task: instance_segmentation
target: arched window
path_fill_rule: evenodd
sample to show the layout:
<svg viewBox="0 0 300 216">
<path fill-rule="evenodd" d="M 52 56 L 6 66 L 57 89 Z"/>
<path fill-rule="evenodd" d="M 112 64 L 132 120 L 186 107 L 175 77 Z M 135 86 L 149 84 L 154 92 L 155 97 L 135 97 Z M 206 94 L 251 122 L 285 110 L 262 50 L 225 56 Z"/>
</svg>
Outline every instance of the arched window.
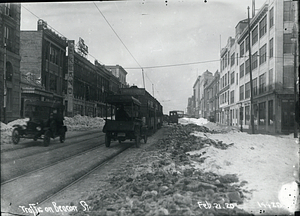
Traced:
<svg viewBox="0 0 300 216">
<path fill-rule="evenodd" d="M 11 82 L 12 81 L 13 73 L 13 67 L 11 63 L 10 62 L 6 62 L 6 80 Z"/>
</svg>

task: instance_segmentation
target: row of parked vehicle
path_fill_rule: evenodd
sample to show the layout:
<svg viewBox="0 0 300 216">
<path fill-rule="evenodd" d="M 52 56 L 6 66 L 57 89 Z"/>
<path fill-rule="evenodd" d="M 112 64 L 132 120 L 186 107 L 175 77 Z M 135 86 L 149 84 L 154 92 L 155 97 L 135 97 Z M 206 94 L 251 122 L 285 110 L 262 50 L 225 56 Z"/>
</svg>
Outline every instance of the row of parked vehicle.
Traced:
<svg viewBox="0 0 300 216">
<path fill-rule="evenodd" d="M 140 140 L 144 140 L 146 144 L 148 136 L 152 134 L 162 126 L 163 120 L 163 113 L 161 104 L 144 89 L 138 88 L 135 86 L 130 88 L 124 88 L 120 89 L 120 93 L 116 95 L 109 95 L 106 99 L 106 109 L 105 124 L 102 131 L 105 133 L 105 143 L 106 147 L 110 147 L 111 141 L 119 141 L 119 143 L 128 139 L 130 140 L 134 140 L 137 147 L 140 147 Z M 63 122 L 64 118 L 64 106 L 61 104 L 43 101 L 27 101 L 25 105 L 25 116 L 30 118 L 26 125 L 13 125 L 12 140 L 14 144 L 18 144 L 20 138 L 26 138 L 35 140 L 42 139 L 44 146 L 48 146 L 51 138 L 54 139 L 58 136 L 62 144 L 65 140 L 67 129 Z"/>
</svg>

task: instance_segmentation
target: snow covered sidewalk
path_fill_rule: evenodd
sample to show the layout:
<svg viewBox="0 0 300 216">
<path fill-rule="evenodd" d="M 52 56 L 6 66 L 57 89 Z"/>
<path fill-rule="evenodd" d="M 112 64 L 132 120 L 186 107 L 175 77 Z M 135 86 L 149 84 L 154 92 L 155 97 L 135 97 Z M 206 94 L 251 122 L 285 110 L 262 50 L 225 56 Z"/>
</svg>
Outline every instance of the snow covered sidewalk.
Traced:
<svg viewBox="0 0 300 216">
<path fill-rule="evenodd" d="M 212 145 L 197 151 L 189 152 L 189 154 L 195 154 L 205 158 L 204 162 L 200 164 L 195 164 L 196 167 L 206 172 L 210 171 L 219 175 L 232 174 L 237 174 L 240 182 L 245 181 L 248 183 L 242 188 L 250 193 L 244 195 L 249 199 L 238 207 L 250 213 L 257 214 L 265 213 L 266 214 L 275 214 L 288 212 L 293 213 L 296 209 L 297 197 L 299 193 L 295 180 L 299 180 L 299 147 L 298 140 L 294 138 L 292 134 L 288 136 L 276 136 L 256 134 L 248 134 L 232 130 L 228 133 L 216 134 L 197 132 L 191 133 L 195 136 L 212 139 L 218 141 L 218 140 L 228 144 L 234 144 L 229 148 L 224 150 L 213 147 Z M 206 122 L 202 120 L 199 125 L 206 126 Z M 190 122 L 197 123 L 195 120 L 189 120 Z"/>
</svg>

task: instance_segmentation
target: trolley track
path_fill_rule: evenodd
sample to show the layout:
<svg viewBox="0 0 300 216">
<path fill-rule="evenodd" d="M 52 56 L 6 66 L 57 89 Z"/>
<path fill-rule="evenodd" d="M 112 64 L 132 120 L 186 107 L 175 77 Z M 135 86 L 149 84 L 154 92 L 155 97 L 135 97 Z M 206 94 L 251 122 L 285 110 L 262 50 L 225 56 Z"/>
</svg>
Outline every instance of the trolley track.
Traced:
<svg viewBox="0 0 300 216">
<path fill-rule="evenodd" d="M 12 144 L 13 146 L 13 148 L 11 148 L 1 149 L 1 154 L 5 152 L 9 152 L 14 151 L 21 149 L 32 147 L 44 147 L 42 141 L 43 140 L 39 140 L 35 141 L 29 139 L 21 138 L 24 141 L 18 144 Z M 83 136 L 95 134 L 95 131 L 97 134 L 97 130 L 93 130 L 90 132 L 83 131 L 85 132 L 83 132 L 79 131 L 78 134 L 73 135 L 70 137 L 68 137 L 68 131 L 66 134 L 66 138 L 65 142 L 70 140 L 77 139 Z M 54 143 L 58 141 L 59 143 L 59 139 L 57 138 L 54 140 L 51 139 L 50 145 L 48 147 L 45 148 L 50 148 L 49 147 L 53 146 L 53 141 Z M 99 130 L 100 133 L 98 134 L 102 134 L 101 130 Z M 52 142 L 52 145 L 51 144 Z"/>
<path fill-rule="evenodd" d="M 73 154 L 67 157 L 65 157 L 62 159 L 56 160 L 53 162 L 51 162 L 47 161 L 47 165 L 44 166 L 36 169 L 30 170 L 26 169 L 26 167 L 23 169 L 21 170 L 24 170 L 24 173 L 19 175 L 15 177 L 13 177 L 7 180 L 3 179 L 5 180 L 3 182 L 1 182 L 1 186 L 2 186 L 12 181 L 17 180 L 20 178 L 24 177 L 28 175 L 30 175 L 36 172 L 47 168 L 51 166 L 53 166 L 57 164 L 70 159 L 77 156 L 88 153 L 88 152 L 93 151 L 99 148 L 106 143 L 104 142 L 103 142 L 99 144 L 101 145 L 91 148 L 87 148 L 89 149 L 80 152 L 76 154 Z M 1 176 L 1 181 L 2 181 L 2 177 Z"/>
<path fill-rule="evenodd" d="M 107 164 L 116 157 L 124 152 L 130 148 L 132 147 L 128 145 L 120 151 L 115 154 L 112 155 L 105 160 L 100 163 L 96 166 L 86 173 L 84 174 L 80 177 L 69 184 L 65 186 L 58 191 L 46 197 L 41 201 L 38 203 L 41 205 L 45 203 L 52 198 L 58 195 L 66 190 L 72 186 L 82 181 L 98 169 L 106 165 Z"/>
<path fill-rule="evenodd" d="M 104 140 L 101 144 L 84 152 L 77 154 L 40 168 L 8 180 L 2 183 L 1 184 L 1 189 L 2 197 L 5 201 L 2 205 L 4 210 L 8 206 L 12 206 L 16 211 L 21 212 L 19 206 L 30 205 L 28 204 L 45 202 L 54 196 L 60 193 L 83 179 L 89 175 L 95 170 L 104 165 L 121 153 L 125 151 L 133 145 L 133 143 L 116 144 L 109 148 L 104 147 Z"/>
<path fill-rule="evenodd" d="M 32 149 L 33 148 L 28 148 L 32 146 L 27 146 L 22 148 L 18 148 L 16 149 L 3 152 L 1 152 L 1 164 L 5 163 L 23 158 L 29 157 L 33 155 L 39 154 L 41 153 L 54 151 L 61 148 L 65 148 L 69 146 L 78 144 L 84 141 L 84 142 L 95 139 L 96 138 L 100 138 L 104 137 L 104 134 L 100 133 L 102 134 L 95 134 L 95 136 L 87 138 L 82 137 L 81 139 L 77 139 L 79 137 L 72 137 L 68 139 L 65 143 L 51 143 L 53 144 L 47 147 L 36 148 Z M 90 134 L 85 134 L 87 135 L 91 135 L 94 133 L 88 133 Z M 75 141 L 71 142 L 71 140 L 76 139 Z M 26 151 L 24 150 L 25 148 L 29 150 Z M 60 142 L 57 139 L 56 142 Z M 37 144 L 33 145 L 36 146 L 36 145 Z"/>
</svg>

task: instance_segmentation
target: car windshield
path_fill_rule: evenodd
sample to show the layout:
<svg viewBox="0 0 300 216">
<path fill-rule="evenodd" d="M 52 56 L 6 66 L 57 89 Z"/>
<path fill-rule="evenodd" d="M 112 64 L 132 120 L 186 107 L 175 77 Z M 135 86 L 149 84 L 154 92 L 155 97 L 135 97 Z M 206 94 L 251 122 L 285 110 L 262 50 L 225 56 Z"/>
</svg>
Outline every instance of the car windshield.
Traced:
<svg viewBox="0 0 300 216">
<path fill-rule="evenodd" d="M 36 106 L 28 104 L 25 108 L 25 117 L 37 119 L 45 119 L 49 118 L 50 112 L 50 107 L 46 107 Z"/>
</svg>

